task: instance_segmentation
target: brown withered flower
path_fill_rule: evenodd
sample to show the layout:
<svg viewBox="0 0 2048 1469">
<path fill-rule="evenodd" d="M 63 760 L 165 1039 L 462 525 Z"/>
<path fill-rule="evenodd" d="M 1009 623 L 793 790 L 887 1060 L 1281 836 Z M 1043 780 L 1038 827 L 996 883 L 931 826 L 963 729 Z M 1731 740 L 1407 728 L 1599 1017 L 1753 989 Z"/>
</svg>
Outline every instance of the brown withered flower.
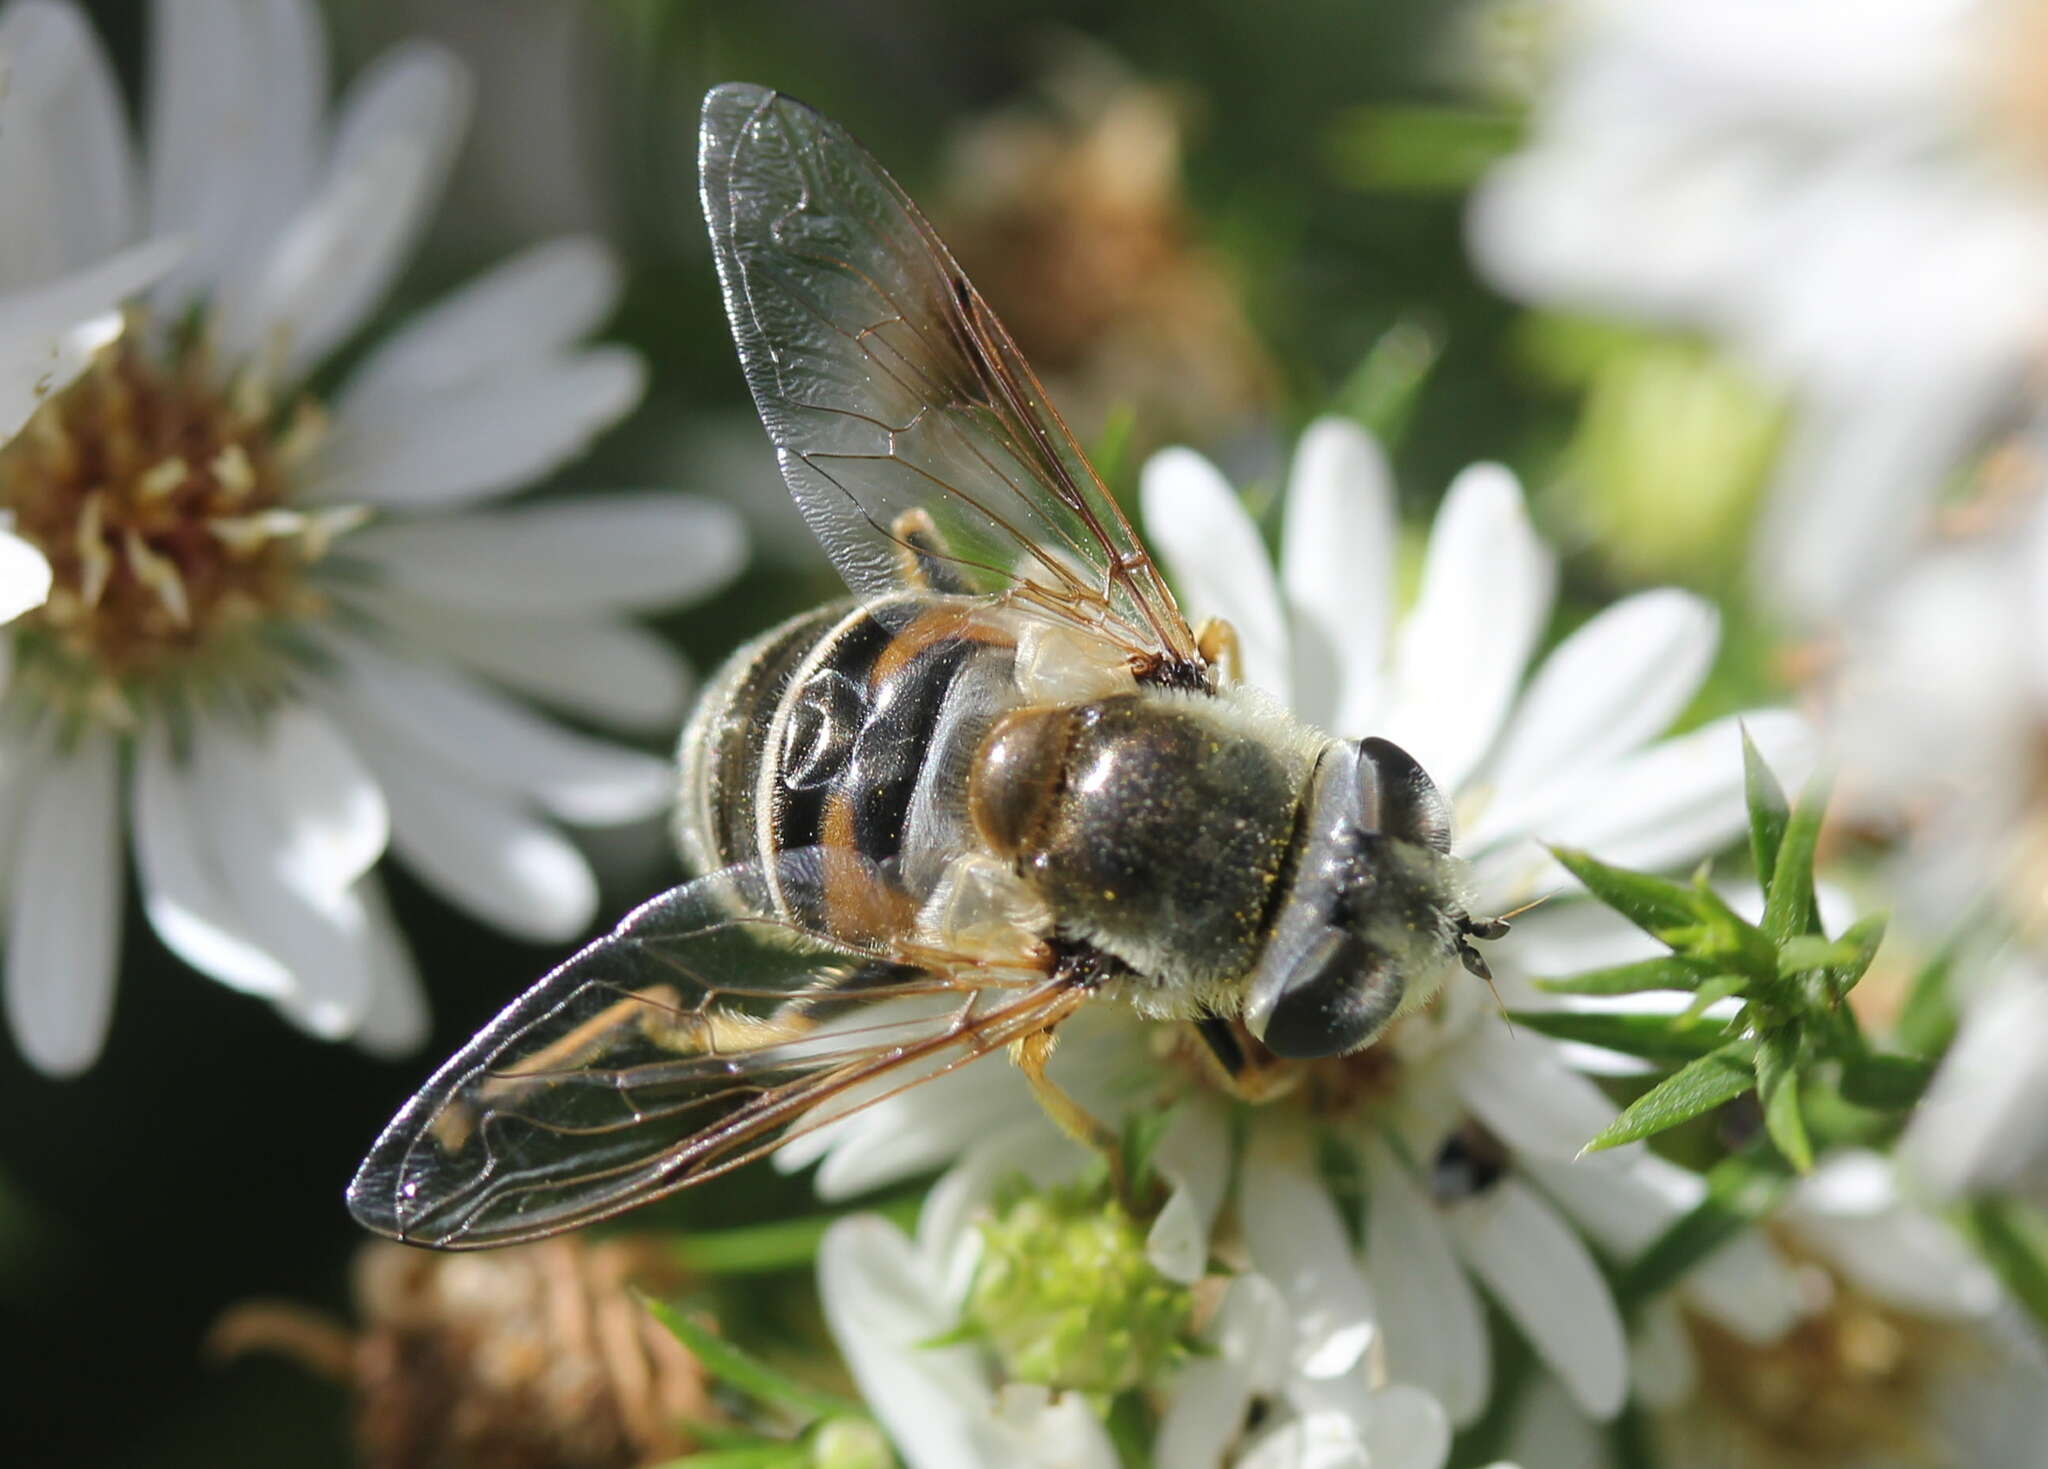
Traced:
<svg viewBox="0 0 2048 1469">
<path fill-rule="evenodd" d="M 361 1462 L 372 1469 L 626 1469 L 663 1462 L 696 1447 L 687 1426 L 715 1417 L 704 1369 L 646 1310 L 631 1286 L 662 1294 L 682 1284 L 674 1259 L 657 1241 L 623 1238 L 588 1244 L 572 1236 L 488 1253 L 443 1255 L 385 1243 L 366 1245 L 355 1262 L 354 1293 L 362 1324 L 357 1330 L 293 1303 L 252 1302 L 233 1308 L 215 1326 L 210 1345 L 224 1356 L 262 1350 L 282 1354 L 350 1386 Z"/>
<path fill-rule="evenodd" d="M 941 230 L 1010 328 L 1076 431 L 1087 441 L 1122 407 L 1135 412 L 1141 447 L 1195 434 L 1209 441 L 1272 405 L 1278 382 L 1222 266 L 1202 245 L 1182 194 L 1182 115 L 1166 88 L 1141 83 L 1113 58 L 1076 44 L 1053 57 L 1032 96 L 969 125 L 951 144 L 938 212 Z"/>
</svg>

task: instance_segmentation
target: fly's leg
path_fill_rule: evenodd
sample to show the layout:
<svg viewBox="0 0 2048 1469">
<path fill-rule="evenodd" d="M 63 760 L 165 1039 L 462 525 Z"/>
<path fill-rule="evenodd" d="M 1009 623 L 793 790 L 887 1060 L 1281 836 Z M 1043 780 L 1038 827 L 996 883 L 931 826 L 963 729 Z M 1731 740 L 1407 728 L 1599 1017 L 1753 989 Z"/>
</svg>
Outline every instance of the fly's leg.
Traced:
<svg viewBox="0 0 2048 1469">
<path fill-rule="evenodd" d="M 928 512 L 919 507 L 902 512 L 890 526 L 905 581 L 910 585 L 932 594 L 957 595 L 970 593 L 972 589 L 961 576 L 949 548 Z"/>
<path fill-rule="evenodd" d="M 1235 628 L 1229 621 L 1218 617 L 1209 617 L 1196 632 L 1196 642 L 1198 654 L 1211 666 L 1221 665 L 1227 682 L 1234 684 L 1242 681 L 1243 673 L 1241 644 Z"/>
<path fill-rule="evenodd" d="M 1071 1138 L 1097 1151 L 1107 1162 L 1118 1199 L 1133 1213 L 1138 1212 L 1124 1163 L 1123 1150 L 1118 1136 L 1049 1078 L 1044 1071 L 1055 1047 L 1055 1034 L 1049 1027 L 1018 1039 L 1011 1044 L 1011 1058 L 1025 1076 L 1037 1100 L 1054 1123 Z"/>
</svg>

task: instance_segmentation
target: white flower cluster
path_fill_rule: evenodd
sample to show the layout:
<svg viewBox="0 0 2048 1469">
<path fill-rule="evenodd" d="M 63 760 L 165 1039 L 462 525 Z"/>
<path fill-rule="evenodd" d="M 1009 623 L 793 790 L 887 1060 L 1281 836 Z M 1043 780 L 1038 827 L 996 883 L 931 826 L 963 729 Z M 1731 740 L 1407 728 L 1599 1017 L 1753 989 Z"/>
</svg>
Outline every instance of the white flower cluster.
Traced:
<svg viewBox="0 0 2048 1469">
<path fill-rule="evenodd" d="M 1552 14 L 1557 63 L 1536 104 L 1532 139 L 1480 187 L 1470 221 L 1473 252 L 1502 288 L 1535 302 L 1702 331 L 1739 356 L 1789 396 L 1792 429 L 1757 545 L 1758 584 L 1816 637 L 1814 693 L 1845 810 L 1899 841 L 1888 899 L 1932 947 L 1965 936 L 1954 985 L 1968 1003 L 1963 1038 L 1905 1148 L 1920 1181 L 1946 1200 L 1991 1187 L 2048 1190 L 2048 1114 L 2037 1079 L 2048 1070 L 2042 937 L 2048 926 L 2048 817 L 2041 752 L 2048 747 L 2048 409 L 2040 365 L 2048 345 L 2048 131 L 2043 130 L 2043 7 L 2000 0 L 1899 0 L 1885 4 L 1574 0 Z"/>
<path fill-rule="evenodd" d="M 1711 1254 L 1669 1295 L 1627 1321 L 1607 1282 L 1703 1196 L 1704 1180 L 1635 1147 L 1581 1160 L 1577 1154 L 1616 1114 L 1566 1047 L 1498 1025 L 1478 986 L 1457 986 L 1364 1052 L 1256 1109 L 1234 1107 L 1188 1056 L 1162 1055 L 1155 1029 L 1125 1015 L 1084 1012 L 1064 1028 L 1053 1077 L 1104 1121 L 1175 1108 L 1153 1160 L 1170 1191 L 1145 1240 L 1148 1259 L 1169 1280 L 1228 1285 L 1203 1331 L 1208 1351 L 1166 1378 L 1154 1461 L 1188 1466 L 1309 1464 L 1434 1469 L 1495 1399 L 1488 1305 L 1510 1323 L 1553 1384 L 1529 1395 L 1510 1442 L 1524 1465 L 1606 1464 L 1602 1425 L 1630 1399 L 1657 1412 L 1682 1464 L 1719 1462 L 1692 1443 L 1722 1420 L 1685 1411 L 1702 1386 L 1694 1338 L 1701 1330 L 1763 1360 L 1809 1330 L 1852 1288 L 1948 1322 L 1982 1323 L 2003 1297 L 1955 1241 L 1896 1197 L 1887 1162 L 1871 1153 L 1833 1160 L 1784 1211 L 1797 1251 L 1745 1233 Z M 1660 739 L 1704 679 L 1717 639 L 1712 608 L 1681 591 L 1646 592 L 1583 625 L 1529 672 L 1548 617 L 1555 556 L 1531 530 L 1513 477 L 1489 465 L 1462 475 L 1439 512 L 1412 607 L 1398 611 L 1392 486 L 1379 450 L 1355 426 L 1325 420 L 1303 436 L 1288 489 L 1279 576 L 1236 496 L 1206 460 L 1175 449 L 1147 466 L 1143 497 L 1159 548 L 1195 614 L 1227 614 L 1242 631 L 1247 676 L 1342 734 L 1387 729 L 1445 781 L 1484 913 L 1551 889 L 1558 877 L 1539 832 L 1645 867 L 1682 866 L 1727 844 L 1740 823 L 1741 759 L 1733 720 Z M 914 1465 L 1115 1463 L 1110 1442 L 1077 1397 L 1014 1381 L 969 1345 L 930 1346 L 958 1324 L 982 1245 L 969 1225 L 1015 1173 L 1052 1188 L 1086 1164 L 1006 1068 L 970 1068 L 874 1106 L 783 1150 L 785 1168 L 819 1162 L 819 1190 L 843 1198 L 944 1165 L 913 1244 L 881 1220 L 857 1217 L 838 1226 L 820 1260 L 828 1317 L 864 1388 Z M 1565 901 L 1534 911 L 1488 953 L 1503 990 L 1533 1004 L 1525 979 L 1633 958 L 1641 937 L 1605 909 Z M 2041 1432 L 2040 1374 L 2015 1366 L 1997 1412 L 1973 1421 L 1987 1444 Z M 1764 709 L 1743 720 L 1777 767 L 1796 774 L 1811 758 L 1811 738 L 1796 717 Z M 1332 1188 L 1318 1145 L 1335 1145 L 1365 1198 L 1363 1213 Z"/>
<path fill-rule="evenodd" d="M 378 59 L 330 111 L 325 40 L 313 0 L 163 0 L 152 12 L 146 146 L 133 150 L 110 66 L 81 9 L 55 0 L 15 0 L 0 11 L 0 193 L 0 431 L 20 431 L 0 452 L 0 579 L 8 628 L 0 769 L 6 1015 L 17 1045 L 42 1071 L 68 1075 L 92 1064 L 110 1024 L 127 831 L 149 923 L 194 968 L 274 1004 L 313 1034 L 398 1050 L 424 1037 L 426 1006 L 375 869 L 388 851 L 478 918 L 537 941 L 564 941 L 588 927 L 599 901 L 590 865 L 553 823 L 603 827 L 654 816 L 668 799 L 665 761 L 559 727 L 508 695 L 518 694 L 636 733 L 672 729 L 688 689 L 678 657 L 627 618 L 706 595 L 737 568 L 742 541 L 729 513 L 683 495 L 631 493 L 491 509 L 571 459 L 639 399 L 643 368 L 629 351 L 584 345 L 617 301 L 617 271 L 602 244 L 576 237 L 536 246 L 404 322 L 334 380 L 322 367 L 379 311 L 431 212 L 465 123 L 468 78 L 450 54 L 414 43 Z"/>
</svg>

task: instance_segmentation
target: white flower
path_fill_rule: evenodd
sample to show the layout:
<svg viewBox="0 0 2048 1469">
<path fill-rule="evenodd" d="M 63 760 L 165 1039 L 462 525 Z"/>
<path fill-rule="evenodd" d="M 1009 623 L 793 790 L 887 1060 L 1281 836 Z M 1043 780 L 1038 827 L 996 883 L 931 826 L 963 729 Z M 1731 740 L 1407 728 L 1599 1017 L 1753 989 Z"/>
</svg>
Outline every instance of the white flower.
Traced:
<svg viewBox="0 0 2048 1469">
<path fill-rule="evenodd" d="M 1959 1031 L 1925 1096 L 1913 1113 L 1898 1149 L 1899 1166 L 1932 1198 L 1945 1204 L 1973 1194 L 2022 1189 L 2048 1204 L 2048 974 L 2036 959 L 2016 953 L 2003 956 L 1968 997 Z"/>
<path fill-rule="evenodd" d="M 1791 1330 L 1760 1340 L 1713 1327 L 1697 1315 L 1673 1325 L 1659 1348 L 1686 1389 L 1648 1402 L 1658 1463 L 1681 1469 L 1737 1464 L 1763 1469 L 1903 1469 L 1915 1465 L 2021 1466 L 2033 1464 L 2048 1429 L 2048 1366 L 1996 1282 L 1944 1224 L 1901 1198 L 1890 1161 L 1874 1153 L 1848 1149 L 1825 1158 L 1773 1218 L 1782 1300 L 1798 1317 Z M 1511 1445 L 1524 1463 L 1605 1469 L 1618 1462 L 1601 1430 L 1557 1392 L 1539 1387 L 1518 1411 Z"/>
<path fill-rule="evenodd" d="M 642 369 L 630 353 L 579 346 L 616 298 L 615 268 L 598 244 L 570 238 L 527 251 L 429 309 L 364 355 L 320 407 L 306 381 L 377 310 L 429 212 L 465 118 L 466 78 L 454 60 L 430 46 L 403 46 L 366 69 L 330 118 L 323 34 L 311 0 L 162 0 L 153 13 L 147 157 L 134 158 L 105 59 L 73 6 L 15 0 L 0 28 L 35 38 L 37 98 L 0 140 L 10 206 L 0 218 L 0 265 L 59 280 L 140 240 L 176 236 L 190 247 L 150 296 L 146 315 L 0 452 L 0 501 L 55 571 L 48 604 L 15 624 L 0 816 L 8 831 L 5 1008 L 23 1054 L 53 1075 L 80 1072 L 98 1053 L 110 1011 L 121 907 L 123 829 L 131 830 L 145 913 L 167 947 L 214 978 L 271 1001 L 313 1034 L 389 1049 L 416 1043 L 426 1026 L 423 999 L 373 868 L 388 846 L 455 903 L 526 938 L 558 942 L 583 929 L 597 902 L 589 864 L 549 823 L 604 825 L 641 819 L 666 803 L 666 763 L 553 725 L 498 690 L 499 684 L 606 724 L 656 729 L 677 714 L 685 670 L 625 614 L 703 594 L 730 573 L 740 549 L 729 515 L 678 496 L 609 497 L 492 512 L 477 507 L 543 478 L 637 401 Z"/>
<path fill-rule="evenodd" d="M 832 1227 L 819 1254 L 819 1286 L 827 1320 L 856 1380 L 912 1469 L 1091 1469 L 1119 1462 L 1107 1432 L 1081 1393 L 1006 1381 L 994 1354 L 974 1342 L 936 1343 L 959 1327 L 983 1246 L 973 1222 L 995 1168 L 1049 1178 L 1066 1170 L 1058 1143 L 1042 1143 L 949 1174 L 928 1196 L 914 1243 L 877 1216 L 855 1216 Z M 1183 1469 L 1299 1469 L 1439 1469 L 1451 1438 L 1442 1409 L 1417 1388 L 1379 1383 L 1357 1354 L 1342 1373 L 1316 1372 L 1302 1364 L 1323 1349 L 1324 1332 L 1293 1308 L 1282 1289 L 1256 1273 L 1232 1279 L 1203 1335 L 1205 1347 L 1155 1388 L 1164 1402 L 1150 1461 Z M 1267 1409 L 1261 1431 L 1246 1438 L 1241 1429 L 1255 1399 Z"/>
<path fill-rule="evenodd" d="M 1904 0 L 1874 7 L 1851 0 L 1585 0 L 1559 21 L 1560 60 L 1528 146 L 1490 177 L 1475 197 L 1470 240 L 1481 267 L 1510 292 L 1534 300 L 1705 329 L 1792 392 L 1799 410 L 1776 501 L 1759 541 L 1764 586 L 1804 616 L 1832 616 L 1861 592 L 1882 588 L 1904 555 L 1924 539 L 1941 482 L 2019 395 L 2039 392 L 2034 368 L 2048 339 L 2048 172 L 2040 125 L 2040 8 L 1996 0 Z"/>
<path fill-rule="evenodd" d="M 1336 734 L 1385 733 L 1416 755 L 1454 801 L 1481 913 L 1498 912 L 1562 879 L 1536 835 L 1587 845 L 1608 860 L 1652 867 L 1690 862 L 1730 841 L 1742 825 L 1740 745 L 1731 721 L 1652 743 L 1691 698 L 1713 655 L 1713 614 L 1682 592 L 1650 592 L 1609 610 L 1564 641 L 1523 689 L 1525 668 L 1547 620 L 1554 558 L 1526 523 L 1519 491 L 1504 469 L 1480 468 L 1461 477 L 1438 515 L 1415 608 L 1396 616 L 1392 495 L 1377 449 L 1358 429 L 1329 420 L 1305 435 L 1289 489 L 1281 577 L 1273 577 L 1256 530 L 1219 474 L 1188 450 L 1164 452 L 1146 468 L 1143 491 L 1152 538 L 1195 613 L 1230 617 L 1242 639 L 1247 676 Z M 1697 1182 L 1633 1148 L 1574 1162 L 1615 1109 L 1549 1042 L 1496 1025 L 1478 985 L 1455 985 L 1364 1053 L 1304 1068 L 1293 1092 L 1262 1109 L 1236 1168 L 1235 1211 L 1252 1270 L 1274 1285 L 1302 1325 L 1295 1366 L 1306 1379 L 1343 1380 L 1372 1352 L 1383 1353 L 1389 1379 L 1426 1388 L 1462 1426 L 1489 1402 L 1492 1374 L 1481 1292 L 1495 1300 L 1586 1412 L 1607 1418 L 1622 1406 L 1631 1371 L 1621 1318 L 1588 1241 L 1626 1261 L 1697 1200 Z M 1052 1076 L 1105 1121 L 1186 1098 L 1154 1161 L 1173 1189 L 1149 1237 L 1154 1263 L 1172 1278 L 1193 1280 L 1208 1266 L 1212 1228 L 1231 1197 L 1234 1122 L 1192 1061 L 1160 1062 L 1161 1028 L 1100 1006 L 1064 1024 Z M 820 1158 L 819 1191 L 838 1197 L 946 1163 L 985 1182 L 1020 1150 L 1059 1145 L 1058 1136 L 1012 1074 L 968 1067 L 798 1140 L 778 1156 L 789 1169 Z M 1771 1296 L 1783 1276 L 1756 1274 L 1753 1241 L 1738 1241 L 1689 1282 L 1730 1328 L 1763 1339 L 1788 1321 Z M 1366 1175 L 1365 1255 L 1303 1142 L 1318 1130 L 1338 1140 Z M 1569 905 L 1534 915 L 1488 954 L 1510 983 L 1532 934 L 1551 963 L 1570 958 Z M 1790 716 L 1762 710 L 1746 722 L 1781 768 L 1804 759 L 1805 732 Z"/>
</svg>

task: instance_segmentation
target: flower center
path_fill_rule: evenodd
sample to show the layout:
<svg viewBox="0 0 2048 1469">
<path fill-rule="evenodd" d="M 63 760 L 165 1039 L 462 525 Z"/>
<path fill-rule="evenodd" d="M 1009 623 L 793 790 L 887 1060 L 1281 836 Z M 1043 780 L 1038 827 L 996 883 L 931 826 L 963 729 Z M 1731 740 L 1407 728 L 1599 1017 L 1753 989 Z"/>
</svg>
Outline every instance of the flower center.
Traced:
<svg viewBox="0 0 2048 1469">
<path fill-rule="evenodd" d="M 1701 1366 L 1700 1412 L 1737 1433 L 1745 1446 L 1739 1462 L 1788 1469 L 1817 1469 L 1863 1462 L 1873 1452 L 1948 1463 L 1931 1438 L 1931 1420 L 1926 1410 L 1938 1371 L 1973 1369 L 1960 1359 L 1972 1349 L 1967 1335 L 1898 1311 L 1827 1276 L 1828 1304 L 1776 1342 L 1753 1344 L 1698 1316 L 1688 1318 Z"/>
<path fill-rule="evenodd" d="M 63 718 L 129 727 L 140 701 L 230 695 L 262 702 L 274 695 L 292 667 L 278 633 L 327 607 L 305 575 L 337 536 L 364 519 L 359 508 L 292 508 L 293 473 L 320 438 L 322 415 L 309 398 L 278 410 L 266 376 L 254 368 L 224 378 L 200 335 L 193 346 L 159 353 L 131 332 L 102 352 L 77 383 L 45 402 L 16 439 L 0 451 L 0 506 L 13 512 L 16 531 L 43 551 L 53 570 L 53 589 L 47 605 L 18 622 L 16 687 L 27 689 L 32 708 L 52 708 Z"/>
</svg>

